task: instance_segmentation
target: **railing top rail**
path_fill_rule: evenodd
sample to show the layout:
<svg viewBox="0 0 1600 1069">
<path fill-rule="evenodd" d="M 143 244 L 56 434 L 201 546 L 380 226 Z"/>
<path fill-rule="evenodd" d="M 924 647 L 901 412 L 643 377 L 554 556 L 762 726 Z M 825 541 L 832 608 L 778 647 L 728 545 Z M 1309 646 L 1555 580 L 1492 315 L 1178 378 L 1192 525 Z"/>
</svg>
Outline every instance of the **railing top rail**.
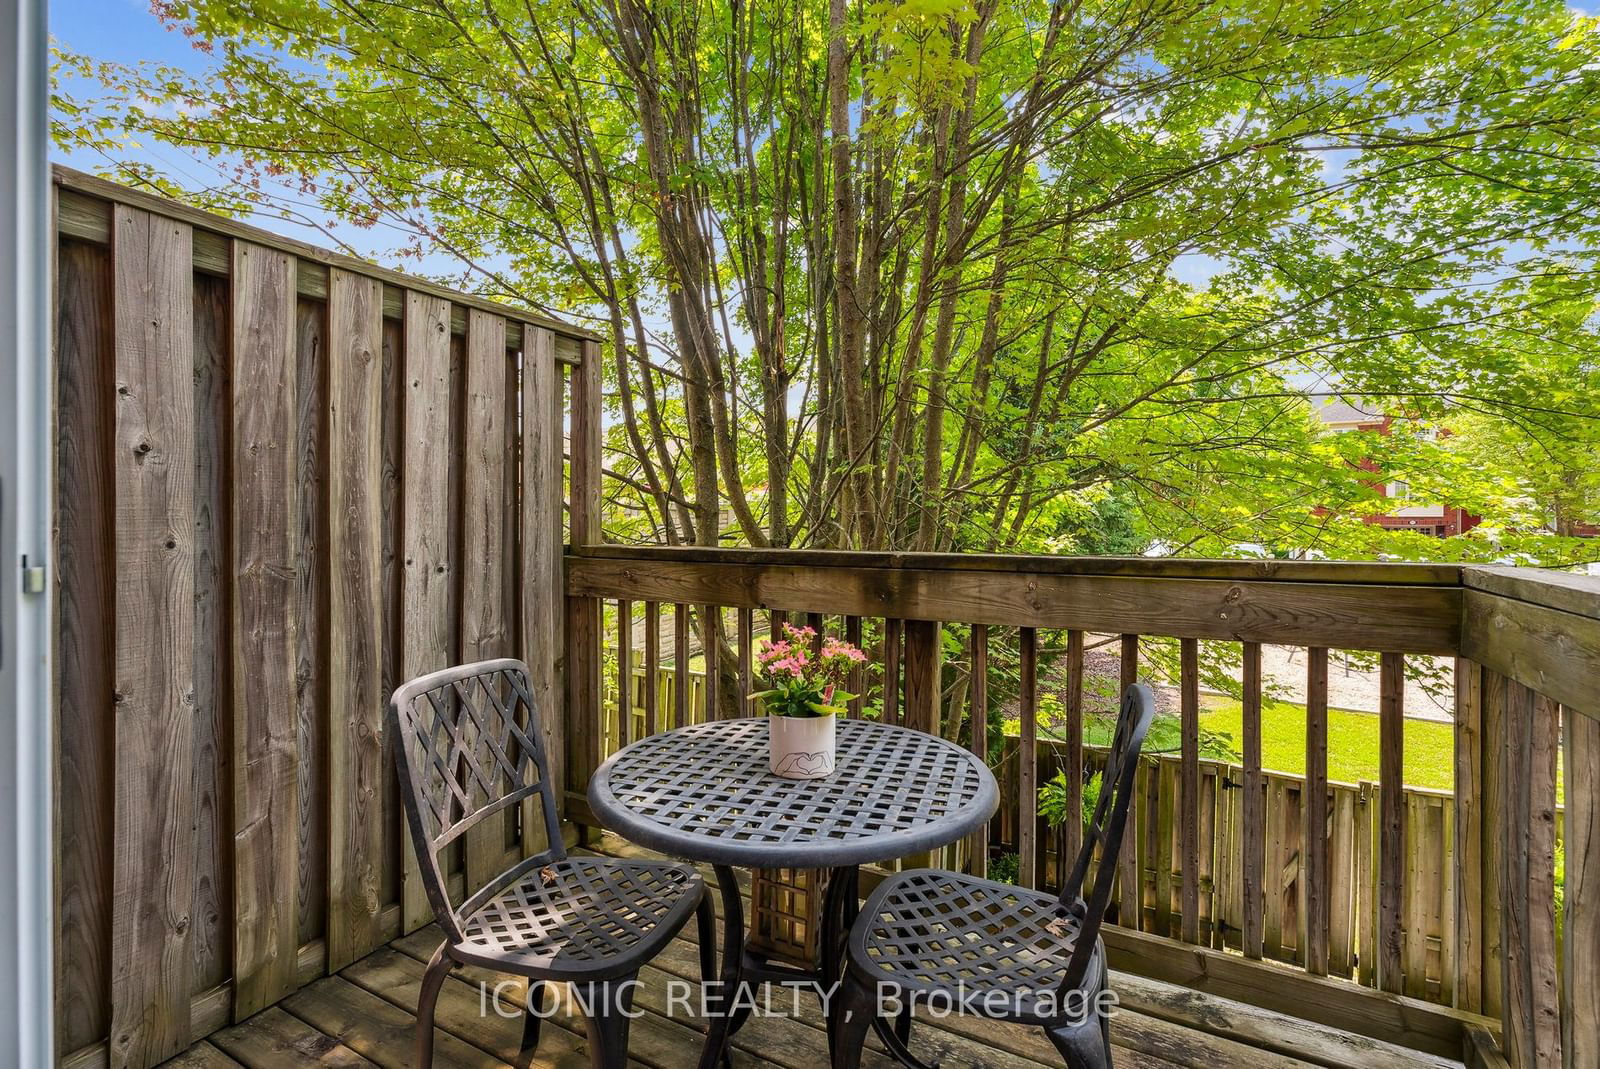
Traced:
<svg viewBox="0 0 1600 1069">
<path fill-rule="evenodd" d="M 287 252 L 304 261 L 342 269 L 377 279 L 393 286 L 446 298 L 455 304 L 491 312 L 512 321 L 544 328 L 559 336 L 579 340 L 601 340 L 599 333 L 527 309 L 459 291 L 351 256 L 328 250 L 214 213 L 207 212 L 175 200 L 131 188 L 58 164 L 52 167 L 55 186 L 101 200 L 136 207 L 190 224 L 199 230 L 234 237 Z"/>
<path fill-rule="evenodd" d="M 1035 574 L 1108 576 L 1456 587 L 1462 586 L 1462 566 L 1446 564 L 1283 560 L 1122 557 L 1087 557 L 976 553 L 917 553 L 913 552 L 607 545 L 574 546 L 573 555 L 598 559 L 807 567 L 869 568 L 1006 572 L 1026 572 Z"/>
<path fill-rule="evenodd" d="M 1465 587 L 1600 620 L 1600 576 L 1584 575 L 1523 567 L 1467 567 L 1462 568 L 1462 582 Z"/>
</svg>

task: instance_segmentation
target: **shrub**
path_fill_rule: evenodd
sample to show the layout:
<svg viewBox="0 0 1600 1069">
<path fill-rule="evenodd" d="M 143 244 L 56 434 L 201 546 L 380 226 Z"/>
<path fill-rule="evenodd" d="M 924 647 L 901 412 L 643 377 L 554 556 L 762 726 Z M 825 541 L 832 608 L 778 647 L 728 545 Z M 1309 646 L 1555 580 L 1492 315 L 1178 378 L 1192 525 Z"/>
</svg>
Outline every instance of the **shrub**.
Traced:
<svg viewBox="0 0 1600 1069">
<path fill-rule="evenodd" d="M 1056 776 L 1038 789 L 1038 811 L 1050 827 L 1060 827 L 1065 820 L 1068 797 L 1068 781 L 1064 772 L 1058 772 Z M 1096 771 L 1083 786 L 1080 819 L 1085 825 L 1091 820 L 1102 789 L 1102 775 Z"/>
</svg>

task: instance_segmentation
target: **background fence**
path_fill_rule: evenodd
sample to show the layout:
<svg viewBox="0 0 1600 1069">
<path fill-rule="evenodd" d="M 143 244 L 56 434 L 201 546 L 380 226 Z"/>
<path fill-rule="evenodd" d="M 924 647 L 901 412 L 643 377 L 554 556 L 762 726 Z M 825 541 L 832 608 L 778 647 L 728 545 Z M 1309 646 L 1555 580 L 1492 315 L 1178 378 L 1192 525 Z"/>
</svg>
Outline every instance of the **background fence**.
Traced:
<svg viewBox="0 0 1600 1069">
<path fill-rule="evenodd" d="M 388 692 L 399 680 L 461 660 L 512 654 L 528 659 L 546 710 L 559 706 L 566 366 L 597 368 L 595 344 L 581 331 L 61 169 L 56 172 L 57 784 L 57 1045 L 70 1065 L 148 1066 L 431 919 L 407 848 L 382 724 Z M 453 860 L 455 878 L 478 882 L 529 846 L 513 817 L 462 847 Z M 580 429 L 598 405 L 595 377 L 571 374 Z M 562 719 L 544 721 L 560 768 Z"/>
</svg>

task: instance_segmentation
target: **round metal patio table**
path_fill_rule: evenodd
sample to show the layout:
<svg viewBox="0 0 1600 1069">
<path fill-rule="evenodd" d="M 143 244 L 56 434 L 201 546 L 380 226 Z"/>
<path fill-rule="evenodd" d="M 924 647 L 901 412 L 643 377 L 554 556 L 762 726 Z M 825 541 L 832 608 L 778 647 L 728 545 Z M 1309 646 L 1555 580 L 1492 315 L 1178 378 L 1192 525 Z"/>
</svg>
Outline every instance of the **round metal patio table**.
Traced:
<svg viewBox="0 0 1600 1069">
<path fill-rule="evenodd" d="M 916 730 L 864 720 L 839 720 L 835 772 L 824 779 L 793 780 L 769 772 L 766 717 L 696 724 L 642 739 L 619 750 L 592 776 L 587 793 L 594 816 L 610 830 L 640 845 L 675 857 L 713 864 L 722 900 L 724 939 L 718 1006 L 735 1005 L 743 982 L 812 982 L 827 991 L 841 975 L 843 942 L 858 906 L 857 866 L 926 851 L 960 840 L 989 819 L 998 804 L 998 792 L 992 773 L 974 754 L 945 740 Z M 734 867 L 831 869 L 822 910 L 821 959 L 815 971 L 776 965 L 745 951 L 743 905 Z M 701 1067 L 716 1066 L 730 1037 L 748 1017 L 748 1002 L 734 1012 L 712 1013 Z M 901 1038 L 888 1028 L 878 1029 L 887 1042 Z M 916 1065 L 900 1042 L 894 1052 Z"/>
</svg>

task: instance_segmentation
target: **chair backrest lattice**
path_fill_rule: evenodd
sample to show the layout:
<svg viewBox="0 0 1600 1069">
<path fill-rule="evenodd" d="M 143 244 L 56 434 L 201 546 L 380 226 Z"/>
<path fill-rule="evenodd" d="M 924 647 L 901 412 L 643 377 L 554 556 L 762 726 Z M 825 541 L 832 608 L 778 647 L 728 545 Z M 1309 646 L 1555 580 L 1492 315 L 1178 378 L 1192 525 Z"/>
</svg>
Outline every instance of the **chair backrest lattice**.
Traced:
<svg viewBox="0 0 1600 1069">
<path fill-rule="evenodd" d="M 531 695 L 526 664 L 516 659 L 498 659 L 453 667 L 413 679 L 395 690 L 388 713 L 408 825 L 429 899 L 441 924 L 457 933 L 464 909 L 451 901 L 440 857 L 445 848 L 486 819 L 536 797 L 544 816 L 548 848 L 533 864 L 566 857 L 537 716 Z M 468 902 L 482 895 L 482 889 L 468 888 Z"/>
<path fill-rule="evenodd" d="M 1117 868 L 1115 861 L 1119 853 L 1134 792 L 1136 774 L 1142 748 L 1156 710 L 1153 692 L 1145 684 L 1133 684 L 1125 690 L 1113 742 L 1107 755 L 1100 794 L 1073 867 L 1060 892 L 1060 903 L 1077 919 L 1080 929 L 1060 988 L 1063 993 L 1079 988 L 1087 971 L 1111 896 Z M 1090 894 L 1085 898 L 1083 884 L 1098 847 L 1100 860 Z"/>
</svg>

